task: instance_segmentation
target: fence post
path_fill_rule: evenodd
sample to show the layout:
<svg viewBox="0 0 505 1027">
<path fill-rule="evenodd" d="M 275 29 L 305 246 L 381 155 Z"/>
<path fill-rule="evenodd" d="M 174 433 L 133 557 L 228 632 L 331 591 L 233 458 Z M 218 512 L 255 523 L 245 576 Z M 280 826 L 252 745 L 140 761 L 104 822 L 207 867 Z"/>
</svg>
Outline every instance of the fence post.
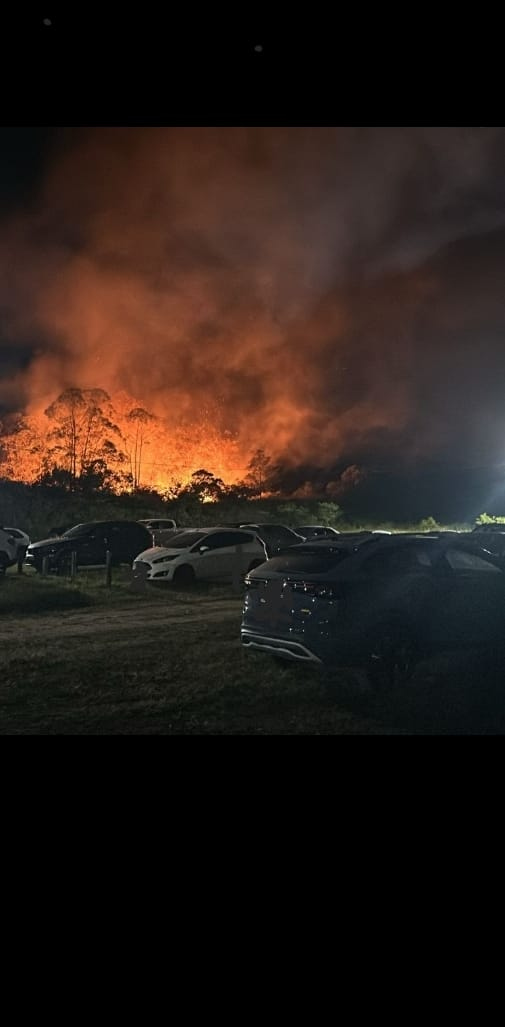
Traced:
<svg viewBox="0 0 505 1027">
<path fill-rule="evenodd" d="M 129 588 L 132 591 L 145 593 L 147 589 L 147 565 L 143 564 L 138 564 L 135 570 L 131 569 Z"/>
<path fill-rule="evenodd" d="M 77 552 L 72 550 L 71 555 L 71 564 L 70 573 L 71 581 L 74 582 L 77 574 Z"/>
<path fill-rule="evenodd" d="M 235 594 L 240 594 L 241 589 L 242 563 L 240 557 L 243 551 L 243 546 L 240 544 L 235 546 L 235 554 L 233 562 L 232 583 L 232 589 Z"/>
<path fill-rule="evenodd" d="M 41 573 L 42 577 L 46 577 L 48 573 L 48 558 L 49 557 L 45 556 L 42 561 L 42 569 Z"/>
<path fill-rule="evenodd" d="M 112 553 L 109 549 L 106 552 L 106 570 L 105 583 L 107 588 L 111 588 L 112 578 Z"/>
</svg>

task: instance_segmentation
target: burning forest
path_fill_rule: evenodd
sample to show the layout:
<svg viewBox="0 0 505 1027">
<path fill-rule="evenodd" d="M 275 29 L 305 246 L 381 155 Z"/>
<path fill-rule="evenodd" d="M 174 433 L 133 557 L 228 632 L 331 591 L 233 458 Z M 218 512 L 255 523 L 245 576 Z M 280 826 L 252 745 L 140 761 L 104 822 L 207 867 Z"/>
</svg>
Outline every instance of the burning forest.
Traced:
<svg viewBox="0 0 505 1027">
<path fill-rule="evenodd" d="M 503 405 L 497 369 L 501 359 L 501 284 L 496 275 L 504 250 L 500 184 L 505 163 L 505 137 L 501 129 L 203 128 L 83 128 L 48 131 L 45 148 L 24 191 L 13 179 L 0 195 L 0 476 L 31 482 L 56 472 L 74 480 L 84 473 L 106 476 L 111 487 L 169 489 L 204 468 L 228 485 L 243 481 L 256 451 L 263 450 L 278 470 L 278 489 L 288 495 L 307 495 L 352 487 L 365 474 L 384 467 L 409 472 L 419 460 L 444 466 L 502 459 Z"/>
<path fill-rule="evenodd" d="M 237 441 L 229 431 L 216 429 L 216 420 L 205 409 L 198 420 L 174 423 L 153 414 L 124 393 L 118 393 L 113 399 L 102 389 L 69 388 L 62 393 L 42 412 L 31 414 L 12 414 L 5 418 L 0 440 L 0 476 L 29 483 L 52 480 L 73 489 L 85 480 L 118 492 L 148 489 L 164 493 L 188 485 L 194 472 L 202 465 L 202 454 L 215 476 L 228 484 L 234 484 L 247 476 L 247 468 L 238 449 Z"/>
</svg>

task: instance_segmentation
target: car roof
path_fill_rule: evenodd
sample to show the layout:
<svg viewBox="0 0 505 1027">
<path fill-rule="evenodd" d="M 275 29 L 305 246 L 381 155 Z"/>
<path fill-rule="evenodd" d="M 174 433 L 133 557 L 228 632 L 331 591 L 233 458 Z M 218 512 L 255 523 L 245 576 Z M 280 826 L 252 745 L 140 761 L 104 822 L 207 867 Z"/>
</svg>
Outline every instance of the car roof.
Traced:
<svg viewBox="0 0 505 1027">
<path fill-rule="evenodd" d="M 352 539 L 344 540 L 340 537 L 334 540 L 328 538 L 311 540 L 289 548 L 285 548 L 280 555 L 284 556 L 295 553 L 317 554 L 347 552 L 356 555 L 360 554 L 369 549 L 375 553 L 389 551 L 401 545 L 411 547 L 427 548 L 441 555 L 450 548 L 462 549 L 484 557 L 498 564 L 502 563 L 500 557 L 486 549 L 484 545 L 476 543 L 469 538 L 465 539 L 450 537 L 443 538 L 423 535 L 407 535 L 403 534 L 390 536 L 372 535 L 358 539 Z"/>
<path fill-rule="evenodd" d="M 208 527 L 198 527 L 181 529 L 177 534 L 194 533 L 198 532 L 206 534 L 210 534 L 218 532 L 248 530 L 248 534 L 254 534 L 253 527 L 255 526 L 249 526 L 246 528 L 242 529 L 242 526 L 220 525 L 215 525 Z"/>
<path fill-rule="evenodd" d="M 330 526 L 318 524 L 306 524 L 299 526 L 294 530 L 300 530 L 308 528 L 312 529 L 325 530 L 341 533 L 338 530 Z"/>
<path fill-rule="evenodd" d="M 338 550 L 342 548 L 373 544 L 374 548 L 390 548 L 399 544 L 440 542 L 444 541 L 435 536 L 409 535 L 393 535 L 365 532 L 364 533 L 348 534 L 341 533 L 338 538 L 322 538 L 302 543 L 294 548 L 299 551 L 307 551 L 312 548 L 319 552 Z"/>
</svg>

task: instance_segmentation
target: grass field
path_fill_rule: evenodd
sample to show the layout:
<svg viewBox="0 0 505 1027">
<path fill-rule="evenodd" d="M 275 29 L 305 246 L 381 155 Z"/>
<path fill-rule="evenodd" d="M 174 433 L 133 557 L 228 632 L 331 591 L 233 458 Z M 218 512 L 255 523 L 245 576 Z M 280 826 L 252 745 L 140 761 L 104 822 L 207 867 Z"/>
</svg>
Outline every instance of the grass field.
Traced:
<svg viewBox="0 0 505 1027">
<path fill-rule="evenodd" d="M 27 573 L 19 576 L 10 571 L 0 585 L 0 734 L 322 734 L 326 735 L 466 733 L 505 733 L 505 676 L 501 667 L 483 663 L 482 656 L 449 654 L 421 666 L 409 688 L 396 695 L 373 695 L 347 671 L 326 682 L 316 671 L 296 666 L 280 667 L 265 655 L 242 651 L 239 638 L 242 599 L 224 587 L 202 587 L 183 593 L 168 587 L 148 587 L 145 592 L 130 592 L 128 573 L 115 570 L 112 589 L 104 587 L 102 572 L 80 573 L 76 585 Z"/>
</svg>

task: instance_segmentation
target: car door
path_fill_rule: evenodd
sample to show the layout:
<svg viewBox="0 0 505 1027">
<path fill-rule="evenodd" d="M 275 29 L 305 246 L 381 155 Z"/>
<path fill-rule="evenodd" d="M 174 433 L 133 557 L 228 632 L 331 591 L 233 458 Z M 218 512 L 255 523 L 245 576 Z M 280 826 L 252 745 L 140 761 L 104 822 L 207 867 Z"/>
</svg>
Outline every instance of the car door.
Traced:
<svg viewBox="0 0 505 1027">
<path fill-rule="evenodd" d="M 431 578 L 432 571 L 430 553 L 423 547 L 413 547 L 408 544 L 384 548 L 377 551 L 374 543 L 366 543 L 367 549 L 358 561 L 357 571 L 353 572 L 346 607 L 346 615 L 352 623 L 359 621 L 364 631 L 378 621 L 394 618 L 416 621 L 424 617 L 424 611 L 432 591 Z"/>
<path fill-rule="evenodd" d="M 126 522 L 113 525 L 109 536 L 110 546 L 113 556 L 114 562 L 132 564 L 133 560 L 142 552 L 151 546 L 151 537 L 149 531 L 141 525 L 134 524 Z"/>
<path fill-rule="evenodd" d="M 505 575 L 503 569 L 493 557 L 488 558 L 483 554 L 454 546 L 448 548 L 436 568 L 437 584 L 432 614 L 433 620 L 432 633 L 439 643 L 461 647 L 468 646 L 500 647 L 505 642 Z"/>
<path fill-rule="evenodd" d="M 206 547 L 206 551 L 194 562 L 195 575 L 203 580 L 232 580 L 235 563 L 238 558 L 241 574 L 244 563 L 247 558 L 245 554 L 237 555 L 236 546 L 243 545 L 245 541 L 251 541 L 249 535 L 244 532 L 236 531 L 220 531 L 209 535 L 199 543 L 196 548 L 200 553 L 200 547 Z"/>
<path fill-rule="evenodd" d="M 104 525 L 96 525 L 82 538 L 76 539 L 77 561 L 80 566 L 90 566 L 103 564 L 105 562 L 106 536 L 106 529 Z"/>
</svg>

